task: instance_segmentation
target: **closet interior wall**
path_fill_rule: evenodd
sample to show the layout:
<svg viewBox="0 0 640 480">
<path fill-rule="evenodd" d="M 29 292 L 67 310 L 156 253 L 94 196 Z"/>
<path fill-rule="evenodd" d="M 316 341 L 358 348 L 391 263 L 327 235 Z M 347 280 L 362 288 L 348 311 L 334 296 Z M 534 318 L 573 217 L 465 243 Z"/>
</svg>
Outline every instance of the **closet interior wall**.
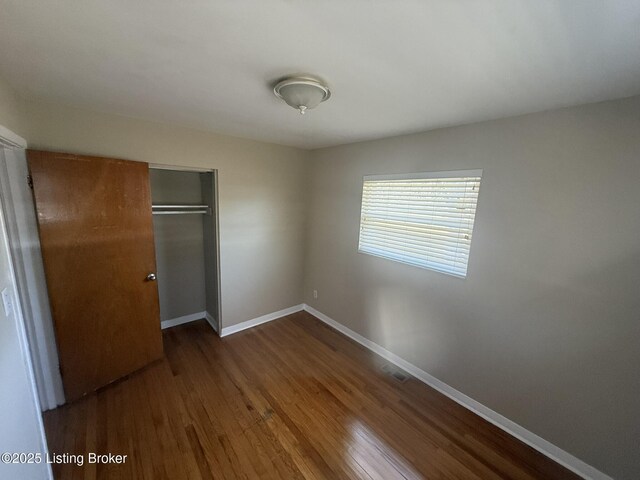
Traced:
<svg viewBox="0 0 640 480">
<path fill-rule="evenodd" d="M 150 168 L 151 193 L 154 210 L 153 219 L 155 240 L 157 277 L 159 294 L 161 325 L 165 328 L 190 321 L 206 318 L 217 329 L 219 308 L 218 293 L 217 243 L 215 196 L 215 180 L 213 172 L 195 172 Z M 187 206 L 204 205 L 206 213 L 185 212 L 177 206 Z M 158 213 L 158 206 L 172 206 L 162 213 Z"/>
</svg>

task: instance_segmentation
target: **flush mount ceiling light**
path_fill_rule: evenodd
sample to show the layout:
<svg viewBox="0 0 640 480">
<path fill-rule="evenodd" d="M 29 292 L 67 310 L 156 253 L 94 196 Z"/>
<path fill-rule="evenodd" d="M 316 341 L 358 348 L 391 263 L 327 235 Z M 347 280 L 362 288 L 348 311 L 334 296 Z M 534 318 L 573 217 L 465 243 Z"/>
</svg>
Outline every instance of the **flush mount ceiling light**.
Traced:
<svg viewBox="0 0 640 480">
<path fill-rule="evenodd" d="M 292 107 L 298 109 L 300 114 L 304 114 L 308 110 L 314 108 L 324 101 L 330 98 L 331 94 L 329 87 L 317 79 L 309 76 L 292 76 L 279 81 L 275 86 L 273 91 L 275 95 L 283 100 Z"/>
</svg>

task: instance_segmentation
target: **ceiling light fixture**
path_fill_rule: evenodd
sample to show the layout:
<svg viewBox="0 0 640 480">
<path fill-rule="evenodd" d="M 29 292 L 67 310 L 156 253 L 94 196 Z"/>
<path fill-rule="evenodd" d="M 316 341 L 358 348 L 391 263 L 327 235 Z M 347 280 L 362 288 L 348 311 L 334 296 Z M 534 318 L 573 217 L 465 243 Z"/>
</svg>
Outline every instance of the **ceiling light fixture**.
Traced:
<svg viewBox="0 0 640 480">
<path fill-rule="evenodd" d="M 330 98 L 331 94 L 329 87 L 316 78 L 309 76 L 292 76 L 279 81 L 275 86 L 273 90 L 275 95 L 283 100 L 292 107 L 298 109 L 300 114 L 304 114 L 308 110 L 314 108 L 322 102 Z"/>
</svg>

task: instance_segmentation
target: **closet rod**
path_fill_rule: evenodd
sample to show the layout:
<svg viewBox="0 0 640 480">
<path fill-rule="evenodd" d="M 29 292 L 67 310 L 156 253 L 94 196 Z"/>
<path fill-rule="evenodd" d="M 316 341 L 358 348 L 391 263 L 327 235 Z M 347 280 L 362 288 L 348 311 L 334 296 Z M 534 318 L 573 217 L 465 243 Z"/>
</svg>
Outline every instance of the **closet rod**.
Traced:
<svg viewBox="0 0 640 480">
<path fill-rule="evenodd" d="M 164 215 L 169 214 L 204 214 L 211 215 L 211 210 L 208 205 L 152 205 L 152 214 L 160 214 Z"/>
<path fill-rule="evenodd" d="M 160 211 L 156 210 L 152 211 L 152 215 L 166 215 L 187 214 L 203 214 L 210 215 L 209 209 L 204 210 L 200 209 L 198 210 L 195 209 L 191 210 L 170 210 Z"/>
<path fill-rule="evenodd" d="M 200 205 L 182 204 L 184 205 L 175 205 L 155 204 L 157 205 L 152 205 L 152 208 L 157 209 L 194 209 L 198 208 L 200 209 L 204 208 L 208 208 L 208 205 L 204 204 Z"/>
</svg>

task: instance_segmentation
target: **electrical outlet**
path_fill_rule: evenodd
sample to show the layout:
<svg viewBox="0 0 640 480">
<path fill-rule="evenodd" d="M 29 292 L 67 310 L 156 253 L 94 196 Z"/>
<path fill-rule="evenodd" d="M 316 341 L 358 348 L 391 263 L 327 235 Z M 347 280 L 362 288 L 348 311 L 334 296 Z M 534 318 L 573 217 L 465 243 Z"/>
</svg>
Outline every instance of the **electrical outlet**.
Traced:
<svg viewBox="0 0 640 480">
<path fill-rule="evenodd" d="M 318 294 L 317 290 L 313 290 L 313 298 L 316 299 L 318 298 Z"/>
<path fill-rule="evenodd" d="M 6 288 L 2 290 L 1 295 L 4 308 L 4 310 L 6 317 L 10 317 L 13 313 L 13 305 L 12 296 L 10 290 Z"/>
</svg>

